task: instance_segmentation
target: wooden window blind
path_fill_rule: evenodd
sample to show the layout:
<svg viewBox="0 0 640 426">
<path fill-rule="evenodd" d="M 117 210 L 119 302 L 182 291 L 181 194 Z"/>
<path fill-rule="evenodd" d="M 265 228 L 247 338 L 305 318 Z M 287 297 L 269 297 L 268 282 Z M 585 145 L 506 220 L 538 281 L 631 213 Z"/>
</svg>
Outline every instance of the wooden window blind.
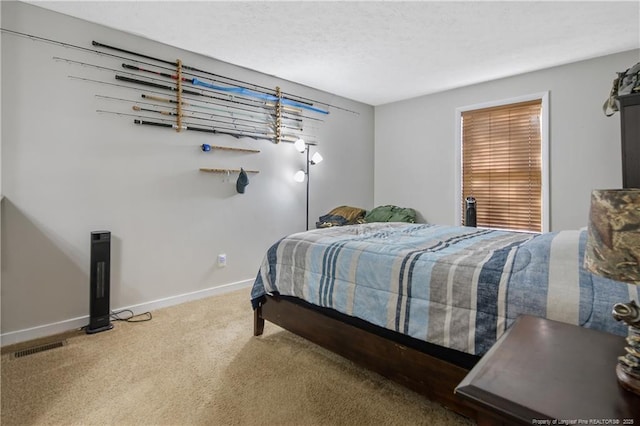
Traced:
<svg viewBox="0 0 640 426">
<path fill-rule="evenodd" d="M 542 232 L 542 166 L 541 143 L 541 99 L 525 102 L 462 112 L 462 215 L 464 219 L 466 197 L 472 196 L 476 198 L 477 226 L 514 230 Z"/>
</svg>

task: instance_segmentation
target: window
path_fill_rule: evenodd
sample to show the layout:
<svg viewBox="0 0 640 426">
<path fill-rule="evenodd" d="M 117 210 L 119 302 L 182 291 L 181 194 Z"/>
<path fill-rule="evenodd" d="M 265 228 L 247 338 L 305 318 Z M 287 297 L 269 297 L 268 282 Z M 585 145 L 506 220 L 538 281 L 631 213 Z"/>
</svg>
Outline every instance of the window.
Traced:
<svg viewBox="0 0 640 426">
<path fill-rule="evenodd" d="M 546 203 L 546 139 L 542 128 L 546 121 L 542 119 L 543 101 L 541 96 L 530 99 L 476 108 L 472 107 L 459 111 L 461 124 L 460 198 L 460 223 L 464 223 L 465 197 L 472 196 L 476 199 L 477 225 L 483 227 L 523 231 L 542 232 L 547 230 L 545 209 Z"/>
</svg>

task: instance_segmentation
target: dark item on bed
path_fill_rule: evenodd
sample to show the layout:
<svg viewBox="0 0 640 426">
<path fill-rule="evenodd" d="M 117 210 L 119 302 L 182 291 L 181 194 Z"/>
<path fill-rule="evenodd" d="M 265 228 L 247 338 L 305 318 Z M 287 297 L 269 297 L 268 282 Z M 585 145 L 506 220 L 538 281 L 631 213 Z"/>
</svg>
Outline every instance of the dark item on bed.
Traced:
<svg viewBox="0 0 640 426">
<path fill-rule="evenodd" d="M 265 320 L 277 325 L 322 347 L 340 355 L 360 365 L 408 388 L 460 414 L 475 419 L 477 410 L 454 394 L 454 389 L 466 375 L 470 368 L 481 358 L 416 340 L 358 320 L 328 309 L 321 309 L 298 299 L 287 297 L 276 297 L 267 295 L 254 313 L 254 336 L 263 334 Z"/>
<path fill-rule="evenodd" d="M 364 217 L 366 213 L 366 210 L 357 207 L 345 206 L 340 206 L 333 209 L 325 215 L 319 217 L 319 221 L 315 223 L 317 228 L 325 228 L 335 226 L 341 226 L 362 223 L 364 223 Z"/>
</svg>

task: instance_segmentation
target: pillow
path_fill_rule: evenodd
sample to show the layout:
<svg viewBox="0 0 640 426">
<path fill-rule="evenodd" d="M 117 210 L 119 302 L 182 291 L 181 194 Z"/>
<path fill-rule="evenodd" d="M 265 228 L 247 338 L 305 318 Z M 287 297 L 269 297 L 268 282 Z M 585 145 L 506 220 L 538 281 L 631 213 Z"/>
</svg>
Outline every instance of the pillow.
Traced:
<svg viewBox="0 0 640 426">
<path fill-rule="evenodd" d="M 327 214 L 320 217 L 316 225 L 317 228 L 322 228 L 334 226 L 340 226 L 358 223 L 363 223 L 366 210 L 360 208 L 347 206 L 341 206 L 333 209 Z"/>
<path fill-rule="evenodd" d="M 365 215 L 364 220 L 367 222 L 402 222 L 415 223 L 416 213 L 414 209 L 410 208 L 404 208 L 392 205 L 386 205 L 384 206 L 379 206 L 370 211 Z"/>
<path fill-rule="evenodd" d="M 329 212 L 330 215 L 341 216 L 345 218 L 349 223 L 354 223 L 358 219 L 364 216 L 366 212 L 366 210 L 360 208 L 347 206 L 341 206 L 335 208 Z"/>
</svg>

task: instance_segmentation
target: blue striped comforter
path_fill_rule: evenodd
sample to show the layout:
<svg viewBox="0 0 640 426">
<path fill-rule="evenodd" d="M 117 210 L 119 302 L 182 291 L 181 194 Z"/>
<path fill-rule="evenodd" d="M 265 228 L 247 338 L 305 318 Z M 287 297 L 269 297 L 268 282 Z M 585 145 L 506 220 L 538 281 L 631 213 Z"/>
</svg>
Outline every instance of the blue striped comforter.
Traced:
<svg viewBox="0 0 640 426">
<path fill-rule="evenodd" d="M 390 223 L 365 224 L 313 230 L 288 236 L 275 243 L 267 252 L 252 289 L 252 300 L 255 307 L 266 293 L 294 296 L 307 301 L 431 343 L 476 355 L 484 354 L 520 314 L 534 315 L 626 336 L 626 327 L 612 318 L 610 313 L 614 302 L 640 300 L 640 287 L 612 281 L 591 274 L 582 268 L 586 231 L 565 231 L 540 235 L 475 228 L 422 224 Z"/>
</svg>

